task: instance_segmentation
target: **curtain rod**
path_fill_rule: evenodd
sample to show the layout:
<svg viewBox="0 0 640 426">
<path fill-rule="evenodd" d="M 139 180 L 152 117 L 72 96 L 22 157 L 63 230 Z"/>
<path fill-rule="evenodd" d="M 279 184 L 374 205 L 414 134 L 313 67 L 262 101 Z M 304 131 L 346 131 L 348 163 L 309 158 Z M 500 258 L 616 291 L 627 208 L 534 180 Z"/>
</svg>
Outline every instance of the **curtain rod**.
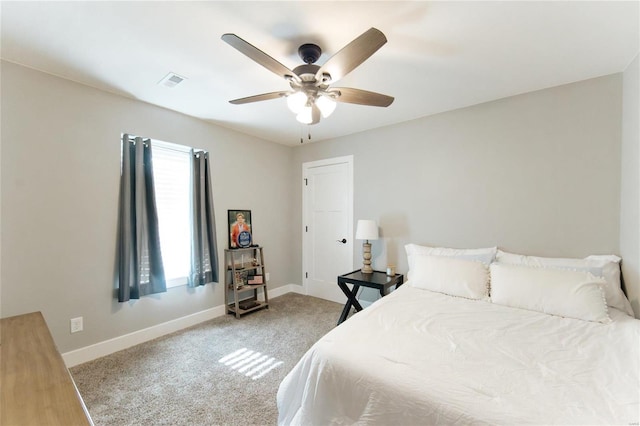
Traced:
<svg viewBox="0 0 640 426">
<path fill-rule="evenodd" d="M 190 147 L 183 145 L 168 142 L 160 141 L 155 141 L 150 138 L 141 137 L 144 143 L 153 141 L 165 146 L 162 147 L 165 149 L 172 150 L 178 152 L 188 152 L 188 149 L 177 149 L 170 146 L 171 145 L 177 145 L 182 147 L 186 147 L 193 150 L 195 154 L 202 153 L 208 154 L 207 150 L 199 148 Z M 123 133 L 122 136 L 128 136 L 128 142 L 133 143 L 138 136 L 130 134 Z"/>
</svg>

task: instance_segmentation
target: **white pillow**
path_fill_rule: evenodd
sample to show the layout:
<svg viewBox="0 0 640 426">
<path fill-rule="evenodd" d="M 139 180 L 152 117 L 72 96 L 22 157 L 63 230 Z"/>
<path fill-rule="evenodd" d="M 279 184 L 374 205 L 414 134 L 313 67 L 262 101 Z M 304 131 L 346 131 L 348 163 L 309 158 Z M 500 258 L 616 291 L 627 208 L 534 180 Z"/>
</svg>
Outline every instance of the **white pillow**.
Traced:
<svg viewBox="0 0 640 426">
<path fill-rule="evenodd" d="M 491 281 L 491 301 L 497 304 L 555 315 L 589 321 L 605 323 L 611 322 L 609 317 L 603 289 L 605 280 L 588 272 L 575 271 L 493 263 L 490 267 Z"/>
<path fill-rule="evenodd" d="M 487 266 L 481 262 L 461 259 L 453 257 L 434 256 L 423 254 L 414 254 L 414 266 L 412 270 L 412 276 L 409 282 L 411 286 L 460 297 L 472 299 L 482 299 L 488 297 L 489 270 Z"/>
<path fill-rule="evenodd" d="M 532 267 L 547 268 L 553 268 L 578 271 L 589 272 L 598 277 L 602 277 L 606 282 L 604 289 L 608 306 L 614 307 L 631 316 L 635 316 L 628 300 L 621 289 L 620 274 L 620 257 L 613 255 L 595 255 L 589 256 L 583 259 L 563 258 L 550 258 L 520 255 L 506 252 L 498 249 L 496 257 L 497 262 L 515 265 L 523 265 Z"/>
<path fill-rule="evenodd" d="M 438 256 L 443 256 L 452 257 L 469 260 L 476 260 L 488 265 L 494 260 L 497 252 L 497 247 L 473 249 L 461 249 L 437 247 L 422 246 L 415 244 L 407 244 L 405 247 L 410 272 L 413 268 L 414 264 L 414 255 L 419 254 Z"/>
</svg>

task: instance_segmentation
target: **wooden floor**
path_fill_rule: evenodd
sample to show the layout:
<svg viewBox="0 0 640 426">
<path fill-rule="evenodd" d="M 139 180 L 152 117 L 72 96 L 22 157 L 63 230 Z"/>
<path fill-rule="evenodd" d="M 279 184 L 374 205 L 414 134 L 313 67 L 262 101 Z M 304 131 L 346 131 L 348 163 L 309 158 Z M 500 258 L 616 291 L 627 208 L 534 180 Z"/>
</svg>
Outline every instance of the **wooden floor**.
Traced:
<svg viewBox="0 0 640 426">
<path fill-rule="evenodd" d="M 0 324 L 0 425 L 89 425 L 93 424 L 66 366 L 54 343 L 41 312 L 37 312 L 3 319 Z"/>
</svg>

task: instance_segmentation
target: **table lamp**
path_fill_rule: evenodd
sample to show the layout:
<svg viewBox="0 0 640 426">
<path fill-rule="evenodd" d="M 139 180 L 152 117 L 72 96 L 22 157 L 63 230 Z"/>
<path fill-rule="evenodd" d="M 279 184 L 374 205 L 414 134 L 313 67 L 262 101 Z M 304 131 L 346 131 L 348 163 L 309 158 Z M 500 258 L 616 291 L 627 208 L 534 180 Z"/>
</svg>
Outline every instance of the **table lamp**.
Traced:
<svg viewBox="0 0 640 426">
<path fill-rule="evenodd" d="M 363 265 L 361 271 L 363 273 L 372 273 L 373 271 L 371 264 L 371 245 L 368 240 L 378 240 L 378 228 L 376 222 L 373 220 L 358 220 L 355 238 L 361 240 L 366 240 L 363 244 Z"/>
</svg>

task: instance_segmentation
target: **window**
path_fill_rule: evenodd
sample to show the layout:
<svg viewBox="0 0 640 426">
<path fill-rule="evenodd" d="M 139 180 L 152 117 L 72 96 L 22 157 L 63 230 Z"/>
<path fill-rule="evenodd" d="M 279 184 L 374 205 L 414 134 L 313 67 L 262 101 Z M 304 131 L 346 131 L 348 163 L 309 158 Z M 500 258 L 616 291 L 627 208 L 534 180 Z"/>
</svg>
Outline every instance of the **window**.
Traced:
<svg viewBox="0 0 640 426">
<path fill-rule="evenodd" d="M 185 284 L 194 288 L 219 281 L 219 264 L 211 185 L 209 152 L 163 142 L 122 133 L 121 187 L 118 214 L 118 302 L 124 302 L 149 294 L 164 292 L 167 288 Z M 149 194 L 155 194 L 154 200 L 144 199 Z M 148 271 L 148 277 L 143 276 Z"/>
<path fill-rule="evenodd" d="M 190 270 L 191 244 L 190 215 L 190 174 L 191 162 L 190 147 L 159 141 L 152 139 L 154 183 L 155 187 L 161 250 L 167 284 L 167 288 L 187 284 L 187 280 Z"/>
</svg>

